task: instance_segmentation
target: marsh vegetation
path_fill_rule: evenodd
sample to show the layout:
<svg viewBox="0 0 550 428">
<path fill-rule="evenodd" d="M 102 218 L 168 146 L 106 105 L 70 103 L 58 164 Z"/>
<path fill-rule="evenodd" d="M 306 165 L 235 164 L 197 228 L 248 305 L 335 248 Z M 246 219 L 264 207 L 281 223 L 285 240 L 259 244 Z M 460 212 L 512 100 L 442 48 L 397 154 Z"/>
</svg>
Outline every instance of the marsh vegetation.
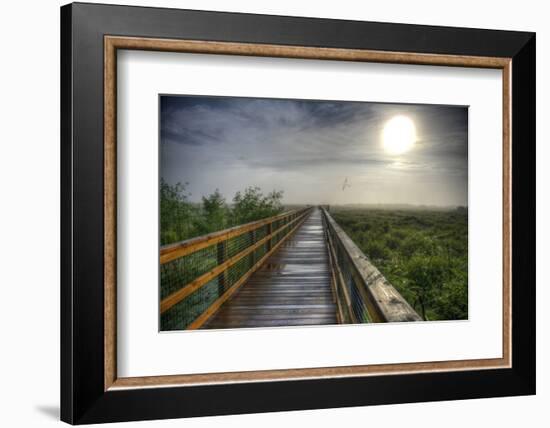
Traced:
<svg viewBox="0 0 550 428">
<path fill-rule="evenodd" d="M 445 210 L 427 209 L 387 209 L 331 207 L 331 215 L 372 262 L 425 320 L 453 320 L 468 319 L 468 212 L 466 207 Z"/>
</svg>

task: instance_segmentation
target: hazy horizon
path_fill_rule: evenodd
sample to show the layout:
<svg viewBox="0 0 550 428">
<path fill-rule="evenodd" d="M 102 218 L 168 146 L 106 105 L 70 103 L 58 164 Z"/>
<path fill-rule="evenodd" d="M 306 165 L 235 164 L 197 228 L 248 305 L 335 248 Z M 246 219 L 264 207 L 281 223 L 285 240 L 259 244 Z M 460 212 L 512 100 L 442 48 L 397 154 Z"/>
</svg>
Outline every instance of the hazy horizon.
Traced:
<svg viewBox="0 0 550 428">
<path fill-rule="evenodd" d="M 161 95 L 160 100 L 160 175 L 168 184 L 187 183 L 191 201 L 195 202 L 218 189 L 230 204 L 236 191 L 241 191 L 250 186 L 258 186 L 265 194 L 275 189 L 284 191 L 283 203 L 289 205 L 307 204 L 354 205 L 402 205 L 444 207 L 468 206 L 468 109 L 462 106 L 418 105 L 359 102 Z M 390 154 L 382 142 L 382 132 L 386 123 L 395 116 L 406 116 L 416 127 L 416 141 L 411 149 L 401 154 Z"/>
</svg>

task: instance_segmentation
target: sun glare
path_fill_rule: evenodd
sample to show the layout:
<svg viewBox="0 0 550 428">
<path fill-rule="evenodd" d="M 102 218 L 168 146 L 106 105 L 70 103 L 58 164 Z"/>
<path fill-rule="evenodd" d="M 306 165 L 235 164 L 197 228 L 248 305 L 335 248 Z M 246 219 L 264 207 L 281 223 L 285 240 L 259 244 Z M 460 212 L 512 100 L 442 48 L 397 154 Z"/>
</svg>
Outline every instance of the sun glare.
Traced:
<svg viewBox="0 0 550 428">
<path fill-rule="evenodd" d="M 416 131 L 414 123 L 410 118 L 401 115 L 394 117 L 387 122 L 386 123 L 383 130 L 383 144 L 384 148 L 388 153 L 396 155 L 404 153 L 412 149 L 416 141 Z"/>
</svg>

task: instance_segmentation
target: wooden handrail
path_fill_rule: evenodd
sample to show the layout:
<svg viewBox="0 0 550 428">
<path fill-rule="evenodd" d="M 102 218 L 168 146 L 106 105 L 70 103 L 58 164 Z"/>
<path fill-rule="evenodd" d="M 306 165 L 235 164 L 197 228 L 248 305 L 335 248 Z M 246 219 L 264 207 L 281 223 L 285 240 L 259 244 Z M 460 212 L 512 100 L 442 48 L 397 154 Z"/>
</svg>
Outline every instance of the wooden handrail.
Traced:
<svg viewBox="0 0 550 428">
<path fill-rule="evenodd" d="M 308 212 L 309 208 L 302 210 L 297 210 L 288 215 L 282 216 L 285 218 L 294 214 L 299 214 L 296 218 L 285 224 L 252 245 L 246 248 L 218 266 L 196 278 L 188 284 L 183 285 L 180 289 L 163 299 L 160 304 L 160 312 L 163 313 L 206 284 L 214 278 L 234 265 L 240 260 L 250 254 L 275 236 L 281 231 L 302 219 Z M 280 216 L 275 216 L 278 218 L 268 223 L 272 223 L 280 219 Z"/>
<path fill-rule="evenodd" d="M 353 280 L 357 287 L 372 322 L 388 322 L 421 321 L 421 318 L 401 295 L 378 270 L 330 215 L 326 209 L 321 207 L 329 233 L 331 246 L 339 245 L 344 251 L 350 266 Z M 335 261 L 338 266 L 338 260 Z"/>
<path fill-rule="evenodd" d="M 284 213 L 275 216 L 226 229 L 175 243 L 163 246 L 160 250 L 160 264 L 164 264 L 199 250 L 240 235 L 257 229 L 263 226 L 285 218 L 292 215 L 306 211 L 311 208 L 304 208 L 304 209 L 288 211 Z"/>
</svg>

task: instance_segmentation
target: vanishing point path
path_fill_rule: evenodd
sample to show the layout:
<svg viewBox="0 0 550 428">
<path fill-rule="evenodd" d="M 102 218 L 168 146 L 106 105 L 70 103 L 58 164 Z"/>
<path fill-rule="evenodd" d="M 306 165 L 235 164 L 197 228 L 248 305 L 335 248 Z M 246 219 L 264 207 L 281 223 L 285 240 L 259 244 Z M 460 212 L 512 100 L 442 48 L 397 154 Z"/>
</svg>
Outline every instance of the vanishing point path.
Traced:
<svg viewBox="0 0 550 428">
<path fill-rule="evenodd" d="M 337 324 L 336 307 L 331 286 L 331 272 L 321 211 L 316 207 L 304 222 L 266 261 L 263 266 L 253 273 L 245 285 L 231 298 L 218 311 L 202 328 L 234 328 Z"/>
</svg>

